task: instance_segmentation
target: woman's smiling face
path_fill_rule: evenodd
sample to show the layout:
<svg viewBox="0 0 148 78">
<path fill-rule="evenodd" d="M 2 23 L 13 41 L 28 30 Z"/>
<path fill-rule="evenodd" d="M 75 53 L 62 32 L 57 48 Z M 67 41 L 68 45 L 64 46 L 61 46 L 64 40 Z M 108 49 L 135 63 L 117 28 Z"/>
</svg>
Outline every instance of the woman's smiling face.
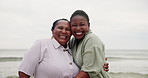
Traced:
<svg viewBox="0 0 148 78">
<path fill-rule="evenodd" d="M 59 20 L 61 21 L 58 21 L 55 27 L 52 31 L 53 36 L 59 43 L 59 44 L 63 45 L 67 45 L 67 43 L 70 39 L 71 35 L 70 26 L 69 22 L 64 20 Z"/>
<path fill-rule="evenodd" d="M 71 30 L 73 35 L 76 39 L 80 39 L 84 38 L 84 37 L 89 30 L 89 26 L 90 27 L 88 22 L 86 18 L 82 16 L 78 15 L 77 15 L 73 17 L 72 16 L 71 23 Z"/>
</svg>

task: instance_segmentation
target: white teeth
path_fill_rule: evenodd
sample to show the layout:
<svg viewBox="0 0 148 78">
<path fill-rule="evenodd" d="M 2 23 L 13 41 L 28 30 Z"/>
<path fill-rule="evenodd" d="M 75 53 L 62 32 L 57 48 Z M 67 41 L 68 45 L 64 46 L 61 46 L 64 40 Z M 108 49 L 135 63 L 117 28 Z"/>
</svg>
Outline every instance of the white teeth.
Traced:
<svg viewBox="0 0 148 78">
<path fill-rule="evenodd" d="M 80 35 L 82 34 L 82 32 L 78 32 L 75 34 Z"/>
<path fill-rule="evenodd" d="M 66 36 L 59 36 L 62 38 L 66 38 Z"/>
</svg>

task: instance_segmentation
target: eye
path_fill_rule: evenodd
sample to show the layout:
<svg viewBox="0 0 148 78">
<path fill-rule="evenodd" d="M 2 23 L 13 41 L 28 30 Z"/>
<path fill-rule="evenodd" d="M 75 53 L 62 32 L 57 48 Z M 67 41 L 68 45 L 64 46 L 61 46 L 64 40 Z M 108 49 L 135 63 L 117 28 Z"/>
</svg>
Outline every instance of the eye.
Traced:
<svg viewBox="0 0 148 78">
<path fill-rule="evenodd" d="M 85 26 L 85 24 L 80 24 L 80 26 Z"/>
<path fill-rule="evenodd" d="M 74 24 L 70 26 L 76 27 L 78 25 Z"/>
<path fill-rule="evenodd" d="M 64 28 L 60 26 L 57 28 L 61 30 Z"/>
<path fill-rule="evenodd" d="M 67 28 L 64 30 L 69 31 L 70 31 L 70 28 Z"/>
</svg>

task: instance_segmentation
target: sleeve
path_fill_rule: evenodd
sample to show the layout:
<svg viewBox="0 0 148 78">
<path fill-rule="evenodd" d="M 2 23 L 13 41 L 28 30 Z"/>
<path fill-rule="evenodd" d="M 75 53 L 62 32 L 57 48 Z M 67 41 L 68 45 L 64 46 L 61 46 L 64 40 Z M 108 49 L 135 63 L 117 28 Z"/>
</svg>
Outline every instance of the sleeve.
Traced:
<svg viewBox="0 0 148 78">
<path fill-rule="evenodd" d="M 41 41 L 37 40 L 39 41 L 36 41 L 34 45 L 26 52 L 28 53 L 25 53 L 25 54 L 20 65 L 19 70 L 19 71 L 23 72 L 28 75 L 30 76 L 34 76 L 33 75 L 40 60 L 42 54 L 41 53 Z"/>
<path fill-rule="evenodd" d="M 81 70 L 89 73 L 90 77 L 93 77 L 99 74 L 103 68 L 103 66 L 105 61 L 104 57 L 105 59 L 104 47 L 101 41 L 97 40 L 93 38 L 89 38 L 86 42 L 84 49 L 84 53 L 82 54 L 83 60 L 83 65 L 81 69 Z"/>
</svg>

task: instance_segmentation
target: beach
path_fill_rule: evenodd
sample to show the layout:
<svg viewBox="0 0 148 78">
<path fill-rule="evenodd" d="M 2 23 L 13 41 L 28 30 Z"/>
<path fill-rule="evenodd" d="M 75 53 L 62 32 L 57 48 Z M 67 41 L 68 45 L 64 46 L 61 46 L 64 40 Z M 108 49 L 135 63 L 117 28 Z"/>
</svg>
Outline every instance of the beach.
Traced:
<svg viewBox="0 0 148 78">
<path fill-rule="evenodd" d="M 112 78 L 148 78 L 148 50 L 106 50 L 106 57 L 108 58 L 107 62 L 109 63 L 109 73 Z M 18 68 L 21 62 L 22 58 L 24 54 L 27 50 L 28 49 L 0 49 L 0 78 L 18 78 L 18 73 L 17 75 Z"/>
</svg>

